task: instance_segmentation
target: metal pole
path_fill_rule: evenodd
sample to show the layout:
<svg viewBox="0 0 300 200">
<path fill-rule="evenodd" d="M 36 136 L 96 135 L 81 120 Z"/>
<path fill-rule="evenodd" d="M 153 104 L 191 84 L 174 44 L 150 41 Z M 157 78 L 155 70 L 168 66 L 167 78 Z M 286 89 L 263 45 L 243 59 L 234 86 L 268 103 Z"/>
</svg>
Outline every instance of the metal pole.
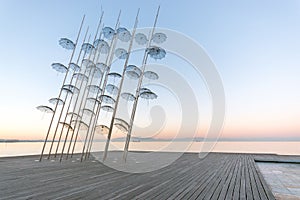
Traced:
<svg viewBox="0 0 300 200">
<path fill-rule="evenodd" d="M 138 102 L 139 95 L 144 73 L 147 61 L 148 55 L 147 49 L 150 47 L 151 43 L 151 39 L 153 36 L 155 29 L 159 13 L 160 7 L 159 5 L 157 12 L 154 24 L 150 35 L 149 40 L 147 47 L 145 51 L 142 67 L 142 71 L 138 84 L 135 97 L 136 97 L 133 105 L 133 109 L 131 115 L 129 127 L 126 139 L 123 155 L 123 160 L 126 162 L 128 151 L 131 135 L 134 119 Z"/>
<path fill-rule="evenodd" d="M 58 105 L 58 100 L 55 106 L 53 115 L 51 119 L 50 123 L 46 136 L 43 146 L 39 161 L 41 162 L 44 152 L 46 144 L 48 140 L 49 135 L 56 112 Z M 81 23 L 76 40 L 74 49 L 72 53 L 70 59 L 70 64 L 71 63 L 72 60 L 76 49 L 79 37 L 81 32 L 85 17 L 85 15 L 84 15 L 82 20 Z M 67 71 L 63 81 L 62 85 L 64 85 L 67 77 L 68 76 L 69 68 L 68 66 L 68 71 Z M 60 98 L 62 92 L 61 88 L 58 96 L 58 98 Z M 69 67 L 70 65 L 69 63 Z"/>
<path fill-rule="evenodd" d="M 67 116 L 73 100 L 74 94 L 72 94 L 69 105 L 67 109 L 66 114 L 64 121 L 65 124 L 66 122 Z M 71 129 L 68 129 L 66 135 L 65 140 L 63 146 L 61 157 L 62 157 L 62 156 L 64 149 L 67 139 L 68 134 L 70 130 Z M 76 63 L 77 65 L 79 62 L 79 60 L 81 56 L 82 48 L 81 50 Z M 88 33 L 88 29 L 87 29 L 83 42 L 84 43 L 85 43 L 87 34 Z M 78 83 L 79 82 L 77 78 L 74 85 L 76 88 L 76 86 Z M 72 114 L 70 121 L 69 125 L 70 124 L 71 126 L 71 122 L 73 118 L 73 116 Z M 83 57 L 84 58 L 86 53 L 85 52 Z M 78 97 L 77 95 L 76 101 L 75 102 L 77 101 Z M 61 131 L 63 131 L 64 125 L 62 129 Z M 58 149 L 57 147 L 56 154 Z M 81 66 L 82 68 L 82 64 L 81 62 Z M 77 104 L 73 105 L 75 106 Z M 72 79 L 71 82 L 72 84 Z M 80 71 L 81 73 L 81 70 Z M 73 77 L 72 78 L 73 80 Z M 79 93 L 78 94 L 79 96 Z"/>
<path fill-rule="evenodd" d="M 134 37 L 136 30 L 138 22 L 138 17 L 140 8 L 138 10 L 135 21 L 134 28 L 132 34 L 132 36 L 128 50 L 128 53 L 126 61 L 125 61 L 123 70 L 122 77 L 119 87 L 118 93 L 116 99 L 115 105 L 112 117 L 109 129 L 109 132 L 107 138 L 105 149 L 103 157 L 103 161 L 106 159 L 108 150 L 111 137 L 113 128 L 114 122 L 115 117 L 118 106 L 120 96 L 122 87 L 123 85 L 126 69 L 126 67 L 127 67 L 130 55 L 132 46 L 133 44 Z"/>
<path fill-rule="evenodd" d="M 108 80 L 108 76 L 111 66 L 112 60 L 114 56 L 114 50 L 116 46 L 117 42 L 117 40 L 116 33 L 115 33 L 112 39 L 111 46 L 112 44 L 110 55 L 107 72 L 105 76 L 101 93 L 101 95 L 103 95 L 105 91 L 107 82 Z M 83 159 L 86 143 L 88 138 L 88 134 L 89 132 L 92 134 L 94 127 L 95 123 L 93 123 L 93 127 L 92 128 L 90 132 L 90 128 L 90 126 L 89 129 L 86 136 L 82 153 L 81 158 L 81 162 Z M 98 116 L 94 118 L 94 121 L 97 121 L 98 117 L 99 116 L 102 102 L 101 100 L 97 108 L 96 115 L 94 116 Z M 115 27 L 115 31 L 119 26 L 120 17 L 121 13 L 121 10 L 120 10 L 118 18 Z M 91 125 L 92 119 L 91 119 L 89 123 L 89 126 Z M 95 108 L 95 103 L 94 106 Z M 101 85 L 101 82 L 100 83 Z"/>
<path fill-rule="evenodd" d="M 63 123 L 66 123 L 66 121 L 69 109 L 72 103 L 73 97 L 74 97 L 74 93 L 75 89 L 71 95 L 70 101 L 69 102 L 68 107 L 66 111 L 65 117 Z M 63 125 L 60 133 L 59 139 L 56 150 L 54 156 L 55 157 L 56 157 L 60 142 L 64 128 L 64 127 Z M 82 49 L 81 49 L 77 59 L 76 63 L 77 65 L 81 56 L 82 50 Z M 84 44 L 88 31 L 88 29 L 87 29 L 83 42 Z M 70 85 L 72 85 L 73 80 L 73 76 L 72 76 L 70 81 Z M 76 79 L 74 87 L 75 85 L 75 88 L 78 82 L 78 79 Z M 65 101 L 66 103 L 67 96 L 65 97 Z M 70 129 L 68 128 L 67 133 L 67 135 Z M 70 123 L 69 125 L 71 125 Z M 81 65 L 82 67 L 82 64 Z"/>
<path fill-rule="evenodd" d="M 69 145 L 67 152 L 66 160 L 67 158 L 68 160 L 70 150 L 72 145 L 72 141 L 74 136 L 75 131 L 73 131 Z M 76 144 L 79 131 L 79 128 L 76 134 L 73 146 L 73 148 L 71 156 L 72 158 L 73 154 L 73 153 L 75 149 L 75 146 Z M 78 118 L 78 117 L 77 115 L 75 122 L 75 126 L 74 130 L 76 129 Z M 77 105 L 77 101 L 76 99 L 75 105 Z M 79 109 L 81 108 L 82 102 L 81 103 Z M 99 37 L 100 39 L 101 35 L 101 33 Z M 79 127 L 80 129 L 80 125 L 81 125 L 80 123 Z M 75 111 L 75 106 L 74 109 Z M 97 34 L 96 35 L 97 37 Z M 96 40 L 96 37 L 95 38 Z"/>
<path fill-rule="evenodd" d="M 57 126 L 56 127 L 55 131 L 51 145 L 48 156 L 48 160 L 50 158 L 51 154 L 51 153 L 55 139 L 58 128 L 59 122 L 62 116 L 63 111 L 64 107 L 63 105 L 63 107 L 59 117 Z M 84 58 L 86 54 L 86 53 L 85 51 Z M 81 86 L 83 82 L 82 80 L 81 84 Z M 82 68 L 82 64 L 81 62 L 81 66 Z M 66 96 L 65 100 L 67 98 Z M 89 38 L 90 40 L 90 35 Z M 69 127 L 68 130 L 69 132 Z M 81 90 L 81 87 L 80 88 Z M 56 158 L 56 155 L 55 156 Z"/>
<path fill-rule="evenodd" d="M 88 89 L 87 93 L 86 100 L 85 98 L 83 109 L 86 107 L 87 99 L 89 95 L 90 91 Z M 89 84 L 86 85 L 91 85 L 93 81 L 94 77 L 94 75 L 95 71 L 94 71 L 91 79 Z M 80 129 L 81 124 L 79 124 L 79 129 L 78 127 L 76 135 L 78 135 L 78 133 Z M 86 137 L 87 139 L 89 131 L 89 126 L 91 125 L 88 125 L 88 129 L 86 135 Z M 85 140 L 85 144 L 84 142 L 83 150 L 84 150 L 86 141 L 86 139 Z M 94 63 L 96 56 L 96 54 L 95 55 L 93 61 Z M 101 53 L 99 51 L 98 55 Z M 91 120 L 93 117 L 92 115 Z M 98 58 L 99 58 L 98 56 L 96 57 Z M 83 103 L 83 102 L 84 101 L 80 102 Z M 93 108 L 92 112 L 94 110 Z"/>
<path fill-rule="evenodd" d="M 83 90 L 83 94 L 80 100 L 79 95 L 78 93 L 78 95 L 75 102 L 73 112 L 75 112 L 76 106 L 78 102 L 79 99 L 79 104 L 78 113 L 76 117 L 75 123 L 72 135 L 71 139 L 72 137 L 73 139 L 73 135 L 77 127 L 79 115 L 82 105 L 82 104 L 84 101 L 84 99 L 86 91 L 87 86 L 89 81 L 89 77 L 91 73 L 91 71 L 90 70 L 87 76 L 86 75 L 87 79 L 87 84 L 84 86 L 83 87 L 84 83 L 83 85 L 84 80 L 82 80 L 80 84 L 79 91 L 82 91 L 82 88 L 84 88 Z M 90 62 L 91 55 L 92 57 L 92 53 L 91 51 L 88 59 Z M 85 75 L 88 66 L 86 66 L 84 74 Z M 79 131 L 81 124 L 80 122 L 78 129 L 77 133 Z M 68 151 L 69 150 L 71 145 L 72 139 L 71 140 L 69 146 L 69 147 Z M 70 122 L 72 122 L 73 116 L 72 116 L 70 120 Z M 83 63 L 83 60 L 82 61 Z"/>
<path fill-rule="evenodd" d="M 69 130 L 71 129 L 68 129 L 65 137 L 65 140 L 63 144 L 62 152 L 60 158 L 60 162 L 62 159 L 63 153 L 65 146 L 68 136 Z M 70 108 L 72 101 L 74 95 L 72 93 L 71 97 L 66 113 L 64 120 L 64 124 L 65 122 L 66 124 L 67 114 Z M 95 38 L 97 37 L 101 22 L 102 22 L 103 15 L 103 11 L 99 21 L 97 29 Z M 63 125 L 60 135 L 59 140 L 59 142 L 61 138 L 63 133 L 64 126 Z M 55 154 L 55 158 L 56 156 L 58 151 L 59 145 L 59 143 L 58 143 Z M 76 64 L 78 64 L 78 63 L 82 49 L 81 50 Z M 78 79 L 76 79 L 75 86 L 77 85 Z M 73 77 L 72 78 L 70 82 L 71 83 L 72 83 Z M 84 40 L 85 42 L 85 39 Z M 70 124 L 71 126 L 71 123 Z"/>
</svg>

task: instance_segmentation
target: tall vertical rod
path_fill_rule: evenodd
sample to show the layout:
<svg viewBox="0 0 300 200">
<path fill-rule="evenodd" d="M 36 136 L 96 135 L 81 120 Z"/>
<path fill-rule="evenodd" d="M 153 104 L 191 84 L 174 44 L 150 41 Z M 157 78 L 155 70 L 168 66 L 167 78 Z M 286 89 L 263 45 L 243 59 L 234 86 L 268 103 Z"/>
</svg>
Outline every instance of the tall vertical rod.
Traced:
<svg viewBox="0 0 300 200">
<path fill-rule="evenodd" d="M 84 88 L 83 90 L 83 94 L 81 98 L 79 98 L 80 95 L 78 94 L 75 102 L 73 112 L 75 112 L 76 107 L 77 103 L 79 105 L 78 112 L 76 117 L 75 124 L 73 129 L 72 138 L 74 133 L 77 127 L 77 126 L 79 119 L 79 115 L 82 105 L 82 104 L 84 101 L 85 95 L 87 88 L 87 86 L 89 82 L 89 77 L 91 73 L 92 70 L 91 69 L 88 73 L 87 78 L 87 82 L 88 83 L 84 84 L 84 78 L 81 82 L 79 87 L 79 91 L 82 91 L 82 88 Z M 90 61 L 91 61 L 90 59 L 92 55 L 92 52 L 90 52 L 87 60 Z M 88 65 L 87 65 L 83 74 L 84 75 L 85 75 L 87 71 Z M 79 123 L 78 131 L 79 131 L 81 124 L 81 120 Z M 72 114 L 70 121 L 71 123 L 73 119 L 73 115 Z M 71 140 L 69 146 L 69 150 L 71 145 L 72 139 Z M 94 38 L 94 40 L 93 43 L 95 40 Z M 89 44 L 89 39 L 88 42 Z M 83 59 L 82 62 L 83 64 Z M 79 103 L 78 101 L 79 99 Z M 90 37 L 89 38 L 90 40 Z M 94 75 L 94 72 L 93 73 Z"/>
<path fill-rule="evenodd" d="M 104 80 L 102 89 L 101 94 L 102 95 L 104 94 L 106 87 L 106 86 L 108 79 L 108 75 L 111 67 L 113 56 L 114 58 L 114 50 L 116 46 L 117 42 L 117 35 L 118 34 L 114 33 L 114 35 L 112 39 L 112 44 L 110 56 L 108 66 L 107 72 Z M 83 149 L 81 156 L 81 160 L 82 162 L 85 150 L 86 144 L 88 138 L 87 136 L 89 135 L 86 135 L 86 136 Z M 120 22 L 121 10 L 120 10 L 119 14 L 115 27 L 115 31 L 116 31 L 119 26 Z M 101 100 L 97 108 L 96 116 L 99 116 L 100 111 L 102 102 Z M 93 126 L 91 130 L 93 130 L 95 124 L 93 122 Z M 90 131 L 92 135 L 92 131 L 88 130 L 88 134 Z M 92 120 L 90 120 L 89 124 L 91 124 Z M 93 119 L 96 120 L 98 119 Z"/>
<path fill-rule="evenodd" d="M 107 80 L 111 65 L 111 62 L 113 58 L 114 54 L 114 50 L 116 46 L 116 42 L 113 42 L 118 38 L 114 35 L 113 39 L 111 41 L 110 47 L 111 46 L 110 52 L 107 58 L 108 60 L 108 57 L 110 61 L 106 60 L 106 63 L 108 67 L 106 73 L 105 78 L 104 76 L 104 80 L 103 84 L 101 81 L 99 84 L 100 89 L 102 84 L 102 90 L 100 94 L 98 93 L 97 92 L 97 96 L 100 96 L 104 94 L 106 86 Z M 92 122 L 92 126 L 89 127 L 90 128 L 92 127 L 91 132 L 94 132 L 95 128 L 97 124 L 97 123 L 101 108 L 101 102 L 102 104 L 101 100 L 100 102 L 97 106 L 96 112 L 96 116 Z M 119 26 L 119 19 L 121 14 L 121 10 L 120 10 L 117 22 L 115 27 L 115 31 Z M 74 152 L 74 147 L 73 150 Z M 110 54 L 110 58 L 109 56 Z"/>
<path fill-rule="evenodd" d="M 61 119 L 64 107 L 62 108 L 62 112 L 61 112 L 58 120 L 58 124 L 57 124 L 55 132 L 53 138 L 49 152 L 48 156 L 48 160 L 50 158 L 51 154 L 51 153 L 55 139 L 59 123 L 60 119 Z M 86 53 L 85 51 L 84 56 L 85 58 Z M 70 129 L 71 128 L 68 128 L 68 132 Z M 83 84 L 83 81 L 80 83 Z M 82 64 L 81 62 L 81 66 L 82 68 Z M 90 35 L 89 38 L 90 40 Z M 56 155 L 55 156 L 56 158 Z"/>
<path fill-rule="evenodd" d="M 67 109 L 66 114 L 64 121 L 65 124 L 66 122 L 67 116 L 73 100 L 74 94 L 72 94 L 70 101 L 70 102 Z M 62 150 L 61 158 L 62 158 L 64 149 L 65 147 L 65 145 L 67 141 L 68 134 L 70 130 L 69 128 L 68 128 L 65 139 Z M 78 64 L 81 56 L 81 54 L 83 50 L 81 48 L 80 53 L 77 59 L 76 64 Z M 85 43 L 89 28 L 87 28 L 87 30 L 83 40 L 83 43 Z M 76 87 L 77 83 L 78 85 L 79 80 L 77 78 L 74 85 Z M 57 152 L 58 148 L 57 146 L 56 152 L 55 155 Z M 82 62 L 80 66 L 82 69 Z M 71 124 L 71 119 L 69 124 L 70 126 Z M 62 129 L 61 131 L 63 131 L 64 125 Z M 71 117 L 72 120 L 73 116 L 73 114 Z M 78 90 L 78 94 L 79 96 L 79 92 Z M 85 55 L 84 53 L 84 55 L 83 58 Z M 71 82 L 72 84 L 72 79 Z M 73 77 L 72 78 L 73 80 Z"/>
<path fill-rule="evenodd" d="M 77 125 L 78 120 L 78 116 L 77 116 L 75 121 L 74 130 L 71 136 L 71 137 L 68 148 L 67 153 L 66 159 L 68 159 L 70 150 L 71 148 L 73 139 Z M 79 132 L 80 126 L 82 124 L 80 124 L 77 132 L 76 135 L 73 146 L 73 151 L 74 151 L 77 140 L 77 137 Z M 95 41 L 98 34 L 98 31 L 100 27 L 99 25 L 97 29 L 97 34 L 95 36 L 94 41 Z M 81 102 L 79 107 L 79 111 L 82 105 L 82 101 Z M 75 104 L 76 106 L 77 104 L 78 98 L 77 97 Z M 80 91 L 82 86 L 82 84 L 80 87 Z M 83 95 L 82 99 L 83 101 L 84 96 Z M 104 13 L 105 12 L 102 12 L 102 16 Z M 102 17 L 101 15 L 101 19 L 102 21 Z M 96 55 L 97 54 L 95 54 L 94 59 Z M 73 154 L 74 153 L 72 153 L 71 158 Z M 100 35 L 101 37 L 101 32 Z M 85 94 L 85 89 L 84 92 Z M 75 111 L 75 106 L 74 109 Z"/>
<path fill-rule="evenodd" d="M 82 101 L 80 105 L 80 108 L 85 109 L 87 101 L 87 99 L 84 100 L 86 101 Z M 87 84 L 87 86 L 92 84 L 93 83 L 94 75 L 96 71 L 94 70 L 89 84 Z M 86 98 L 90 97 L 89 96 L 90 90 L 88 90 L 86 88 L 85 92 L 87 91 L 87 94 Z M 78 134 L 80 129 L 81 123 L 80 123 L 76 133 L 77 136 Z M 96 58 L 97 57 L 98 59 L 99 57 L 95 55 L 98 55 L 97 54 L 96 52 L 94 57 L 93 60 L 93 64 Z M 86 133 L 86 137 L 87 139 L 88 135 L 89 126 L 88 124 L 88 129 Z M 84 148 L 86 146 L 83 146 L 83 150 Z M 82 107 L 82 103 L 83 103 L 83 107 Z M 100 53 L 99 51 L 98 56 Z M 92 115 L 91 120 L 93 117 Z M 85 93 L 83 94 L 85 95 Z M 101 37 L 101 34 L 100 35 Z M 96 38 L 95 39 L 96 41 Z"/>
<path fill-rule="evenodd" d="M 78 103 L 78 101 L 79 101 L 84 97 L 80 97 L 80 95 L 79 95 L 81 90 L 82 90 L 84 83 L 83 85 L 84 80 L 82 79 L 80 83 L 78 84 L 80 84 L 79 89 L 79 93 L 76 98 L 75 101 L 72 113 L 75 113 L 76 107 Z M 69 144 L 69 149 L 70 147 L 71 146 L 74 133 L 75 130 L 77 126 L 78 116 L 79 118 L 79 111 L 76 115 L 76 120 L 74 120 L 75 122 L 74 128 L 72 132 L 71 138 Z M 84 58 L 85 60 L 85 54 L 86 56 L 87 52 L 86 50 L 85 53 L 81 62 L 81 66 L 83 63 Z M 83 75 L 85 76 L 87 69 L 87 68 L 86 66 L 82 74 Z M 74 115 L 72 115 L 70 119 L 70 124 L 72 123 Z M 91 35 L 90 35 L 88 39 L 88 42 L 86 43 L 89 43 Z M 68 133 L 70 129 L 68 129 L 67 135 Z M 89 59 L 91 55 L 90 53 L 89 57 Z M 77 81 L 79 78 L 78 76 Z"/>
<path fill-rule="evenodd" d="M 54 156 L 54 158 L 56 157 L 59 147 L 59 146 L 63 132 L 64 128 L 64 126 L 62 126 L 61 130 L 57 144 L 56 149 Z M 66 123 L 67 115 L 68 112 L 71 105 L 74 94 L 75 89 L 72 94 L 71 92 L 71 98 L 70 98 L 68 106 L 66 112 L 65 117 L 63 123 Z M 81 48 L 77 61 L 78 62 L 76 63 L 77 65 L 80 58 L 82 52 L 82 48 Z M 66 103 L 67 98 L 67 94 L 64 100 L 65 103 L 63 107 L 62 106 L 62 110 L 63 110 Z M 71 85 L 73 81 L 73 77 L 72 75 L 70 82 Z M 75 85 L 75 87 L 78 81 L 78 79 L 76 79 Z M 67 133 L 67 135 L 70 129 L 69 127 Z M 58 129 L 58 125 L 57 124 L 56 130 Z M 86 36 L 86 34 L 85 36 L 84 40 L 85 42 Z M 87 35 L 88 29 L 86 33 Z M 68 124 L 71 125 L 71 124 L 72 123 Z M 60 117 L 59 120 L 60 122 Z M 62 112 L 61 113 L 62 115 Z"/>
<path fill-rule="evenodd" d="M 112 117 L 110 124 L 109 131 L 107 138 L 107 139 L 105 147 L 104 155 L 103 156 L 103 160 L 105 160 L 106 159 L 109 146 L 111 138 L 114 122 L 115 117 L 118 106 L 120 96 L 124 80 L 126 69 L 126 68 L 128 64 L 129 59 L 132 47 L 135 34 L 138 22 L 138 18 L 140 9 L 138 9 L 138 10 L 135 21 L 134 28 L 132 34 L 132 36 L 128 50 L 128 54 L 126 60 L 124 64 L 124 68 L 123 69 L 121 83 L 120 81 L 118 93 L 116 99 L 115 105 Z"/>
<path fill-rule="evenodd" d="M 46 136 L 43 146 L 39 161 L 41 162 L 44 152 L 46 144 L 48 140 L 49 135 L 54 119 L 57 109 L 58 105 L 58 101 L 57 101 L 55 106 L 53 115 L 51 119 L 50 123 Z M 82 19 L 81 23 L 76 40 L 74 49 L 71 55 L 68 69 L 65 76 L 63 81 L 62 86 L 64 85 L 68 75 L 70 64 L 70 63 L 72 60 L 75 53 L 75 52 L 77 45 L 81 32 L 85 17 L 85 14 Z M 62 92 L 61 88 L 58 97 L 59 99 L 61 96 Z"/>
<path fill-rule="evenodd" d="M 155 20 L 149 40 L 147 47 L 145 51 L 142 67 L 142 71 L 138 84 L 135 97 L 136 97 L 134 102 L 130 120 L 129 128 L 128 131 L 125 144 L 123 155 L 123 160 L 126 162 L 128 151 L 131 135 L 133 124 L 137 107 L 139 96 L 140 90 L 141 84 L 142 86 L 143 77 L 147 61 L 148 56 L 148 52 L 147 51 L 151 44 L 151 40 L 153 36 L 155 29 L 159 13 L 160 7 L 159 5 L 157 12 Z"/>
<path fill-rule="evenodd" d="M 67 109 L 66 112 L 65 118 L 64 119 L 64 123 L 65 123 L 67 118 L 67 114 L 70 108 L 71 103 L 74 95 L 72 94 L 71 93 L 71 98 Z M 95 38 L 97 37 L 99 31 L 100 25 L 102 21 L 103 16 L 103 12 L 101 16 L 98 24 L 96 33 Z M 70 130 L 69 128 L 66 134 L 65 141 L 63 144 L 62 153 L 60 158 L 60 162 L 63 154 L 64 149 L 66 140 L 68 136 L 69 130 Z M 59 147 L 59 144 L 60 143 L 58 143 L 55 153 L 54 157 L 56 157 Z M 61 130 L 60 137 L 59 136 L 59 141 L 60 142 L 63 132 L 64 126 L 63 127 Z M 72 78 L 70 82 L 72 83 L 73 77 Z M 75 85 L 76 87 L 77 79 L 76 81 Z M 81 51 L 80 52 L 81 54 Z M 70 124 L 71 126 L 71 123 Z"/>
</svg>

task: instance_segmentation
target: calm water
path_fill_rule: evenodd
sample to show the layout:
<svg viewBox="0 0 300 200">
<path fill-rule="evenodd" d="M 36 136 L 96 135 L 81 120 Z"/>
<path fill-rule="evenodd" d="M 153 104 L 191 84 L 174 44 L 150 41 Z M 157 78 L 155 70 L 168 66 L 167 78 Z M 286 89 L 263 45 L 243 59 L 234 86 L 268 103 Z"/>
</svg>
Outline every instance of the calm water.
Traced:
<svg viewBox="0 0 300 200">
<path fill-rule="evenodd" d="M 300 155 L 300 142 L 217 142 L 212 151 L 215 152 L 227 152 L 250 153 L 272 153 L 284 155 Z M 148 151 L 174 151 L 199 152 L 203 144 L 202 142 L 195 142 L 191 143 L 187 142 L 172 142 L 174 143 L 166 142 L 131 142 L 130 147 L 131 150 Z M 40 154 L 43 143 L 37 142 L 28 142 L 26 143 L 0 143 L 0 157 L 13 156 L 27 155 L 31 155 Z M 122 150 L 124 146 L 124 142 L 112 142 L 109 150 Z M 93 146 L 93 151 L 103 151 L 104 147 L 104 142 L 96 142 Z M 75 151 L 79 153 L 82 148 L 82 144 L 79 142 Z M 48 144 L 45 152 L 48 152 L 49 146 Z M 56 143 L 53 149 L 56 150 Z M 61 151 L 61 147 L 59 147 L 59 152 Z"/>
</svg>

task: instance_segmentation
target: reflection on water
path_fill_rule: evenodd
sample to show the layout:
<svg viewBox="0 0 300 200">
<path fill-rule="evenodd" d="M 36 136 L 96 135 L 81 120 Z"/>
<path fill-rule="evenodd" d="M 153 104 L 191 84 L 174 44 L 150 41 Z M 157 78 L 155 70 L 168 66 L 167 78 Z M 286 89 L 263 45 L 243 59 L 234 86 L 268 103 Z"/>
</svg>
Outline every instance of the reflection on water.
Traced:
<svg viewBox="0 0 300 200">
<path fill-rule="evenodd" d="M 219 142 L 214 146 L 213 152 L 226 152 L 249 153 L 259 153 L 289 155 L 300 155 L 300 142 Z M 190 144 L 187 142 L 130 142 L 130 150 L 141 151 L 173 151 L 200 152 L 203 142 L 194 142 Z M 0 143 L 0 157 L 10 156 L 31 155 L 40 154 L 42 147 L 43 143 L 39 142 L 21 142 L 19 143 Z M 124 142 L 112 142 L 110 146 L 110 150 L 123 150 L 124 146 Z M 103 151 L 105 143 L 103 142 L 95 142 L 93 145 L 93 151 Z M 76 146 L 75 152 L 81 152 L 82 147 L 82 143 L 78 143 Z M 45 152 L 47 153 L 51 144 L 47 144 Z M 61 152 L 61 144 L 58 152 Z M 55 144 L 53 149 L 56 149 L 56 142 Z M 190 147 L 187 150 L 186 147 Z"/>
</svg>

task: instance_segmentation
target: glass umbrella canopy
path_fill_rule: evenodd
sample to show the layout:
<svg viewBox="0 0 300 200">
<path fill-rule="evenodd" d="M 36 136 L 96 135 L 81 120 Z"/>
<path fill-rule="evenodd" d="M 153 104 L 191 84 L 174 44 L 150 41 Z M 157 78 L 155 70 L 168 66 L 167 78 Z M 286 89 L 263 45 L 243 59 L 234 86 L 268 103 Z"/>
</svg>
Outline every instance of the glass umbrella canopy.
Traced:
<svg viewBox="0 0 300 200">
<path fill-rule="evenodd" d="M 139 78 L 140 77 L 142 72 L 139 68 L 134 65 L 128 65 L 125 70 L 126 70 L 126 75 L 131 79 L 135 79 L 135 80 Z"/>
<path fill-rule="evenodd" d="M 115 33 L 114 29 L 113 29 L 110 27 L 104 27 L 102 30 L 102 32 L 104 36 L 104 38 L 111 40 L 113 37 Z"/>
<path fill-rule="evenodd" d="M 59 45 L 60 45 L 64 48 L 68 50 L 72 50 L 75 49 L 75 44 L 69 39 L 65 38 L 61 38 L 59 41 Z"/>
<path fill-rule="evenodd" d="M 164 58 L 166 54 L 166 51 L 165 50 L 161 48 L 156 46 L 151 46 L 153 47 L 149 47 L 147 50 L 147 51 L 150 56 L 151 57 L 155 59 L 155 60 Z"/>
<path fill-rule="evenodd" d="M 152 38 L 152 41 L 155 43 L 159 44 L 165 42 L 167 38 L 166 34 L 162 33 L 155 33 Z"/>
<path fill-rule="evenodd" d="M 145 45 L 148 41 L 147 36 L 145 34 L 141 33 L 137 33 L 135 36 L 135 42 L 140 45 Z"/>
<path fill-rule="evenodd" d="M 125 28 L 123 27 L 121 27 L 117 29 L 117 31 L 118 39 L 122 41 L 123 42 L 127 42 L 131 39 L 131 35 L 129 31 Z"/>
<path fill-rule="evenodd" d="M 152 71 L 148 71 L 144 72 L 144 77 L 152 80 L 157 80 L 159 78 L 158 74 Z"/>
</svg>

